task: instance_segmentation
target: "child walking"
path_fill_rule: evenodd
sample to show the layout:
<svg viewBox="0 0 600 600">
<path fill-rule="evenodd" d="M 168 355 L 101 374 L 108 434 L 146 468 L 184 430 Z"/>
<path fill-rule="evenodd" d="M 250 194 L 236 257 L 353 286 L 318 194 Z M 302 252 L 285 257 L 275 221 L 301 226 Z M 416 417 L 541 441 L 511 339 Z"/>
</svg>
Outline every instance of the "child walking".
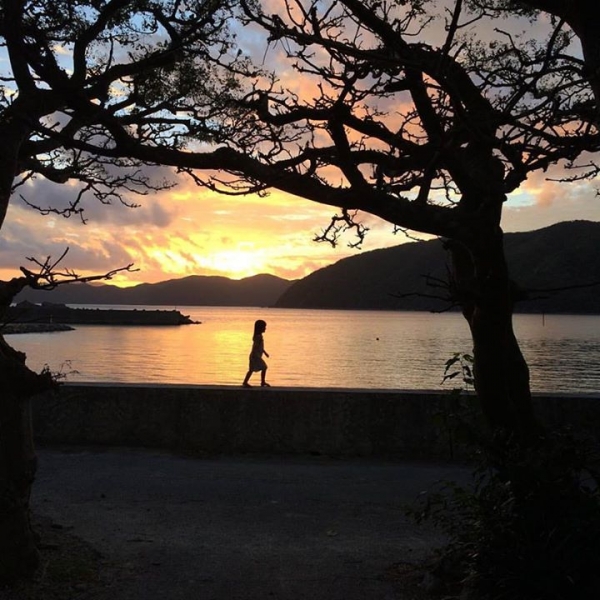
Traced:
<svg viewBox="0 0 600 600">
<path fill-rule="evenodd" d="M 249 358 L 249 369 L 244 379 L 243 384 L 244 387 L 251 387 L 249 380 L 253 372 L 261 371 L 261 386 L 265 387 L 270 387 L 265 379 L 266 377 L 267 365 L 262 357 L 263 353 L 267 358 L 270 355 L 265 351 L 264 346 L 263 334 L 266 330 L 266 322 L 263 320 L 257 320 L 254 325 L 253 343 Z"/>
</svg>

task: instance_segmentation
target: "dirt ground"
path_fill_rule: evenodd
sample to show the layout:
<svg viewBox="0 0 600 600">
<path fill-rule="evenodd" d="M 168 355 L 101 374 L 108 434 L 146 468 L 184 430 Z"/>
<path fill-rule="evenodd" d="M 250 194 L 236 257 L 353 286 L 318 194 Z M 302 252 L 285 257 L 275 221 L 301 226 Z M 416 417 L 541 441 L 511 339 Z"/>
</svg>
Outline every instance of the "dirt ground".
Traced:
<svg viewBox="0 0 600 600">
<path fill-rule="evenodd" d="M 431 556 L 444 540 L 435 528 L 416 524 L 407 514 L 406 507 L 436 482 L 468 477 L 470 472 L 459 466 L 361 460 L 336 460 L 325 457 L 267 457 L 245 456 L 202 458 L 183 457 L 148 449 L 79 447 L 55 449 L 39 448 L 40 465 L 31 504 L 42 555 L 42 565 L 34 581 L 0 590 L 0 600 L 353 600 L 425 600 L 428 596 L 420 583 L 431 580 Z"/>
<path fill-rule="evenodd" d="M 34 529 L 40 537 L 41 566 L 33 581 L 19 583 L 9 587 L 0 588 L 0 600 L 58 600 L 93 599 L 102 597 L 102 593 L 119 574 L 118 566 L 112 564 L 88 543 L 72 534 L 67 529 L 45 517 L 34 517 Z"/>
<path fill-rule="evenodd" d="M 92 547 L 89 543 L 70 533 L 67 529 L 45 517 L 34 517 L 36 532 L 40 535 L 41 568 L 33 581 L 20 583 L 10 587 L 0 588 L 0 600 L 116 600 L 115 589 L 119 589 L 126 596 L 126 588 L 133 583 L 133 578 L 143 578 L 147 574 L 138 570 L 134 573 L 128 572 Z M 429 562 L 425 561 L 419 564 L 401 563 L 391 564 L 385 576 L 394 582 L 398 593 L 397 598 L 403 600 L 431 600 L 432 596 L 425 593 L 421 584 L 430 566 Z"/>
</svg>

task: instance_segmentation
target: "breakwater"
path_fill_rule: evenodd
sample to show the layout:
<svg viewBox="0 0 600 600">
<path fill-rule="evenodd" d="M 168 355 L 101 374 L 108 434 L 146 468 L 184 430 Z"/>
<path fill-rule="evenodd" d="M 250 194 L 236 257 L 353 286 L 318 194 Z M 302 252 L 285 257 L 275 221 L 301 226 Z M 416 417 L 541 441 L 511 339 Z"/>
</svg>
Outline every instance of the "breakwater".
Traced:
<svg viewBox="0 0 600 600">
<path fill-rule="evenodd" d="M 245 388 L 229 386 L 210 386 L 72 383 L 62 385 L 58 391 L 35 397 L 33 405 L 34 426 L 38 442 L 56 444 L 82 444 L 154 448 L 196 455 L 251 453 L 381 457 L 430 460 L 451 460 L 461 457 L 460 443 L 453 426 L 456 414 L 462 411 L 468 415 L 473 397 L 463 398 L 460 407 L 448 392 L 285 388 Z M 579 430 L 600 434 L 600 396 L 582 395 L 539 395 L 535 397 L 536 410 L 544 422 L 550 425 L 572 425 Z"/>
<path fill-rule="evenodd" d="M 118 326 L 131 325 L 183 325 L 196 323 L 187 316 L 182 314 L 177 310 L 115 309 L 81 308 L 73 308 L 63 304 L 43 303 L 39 305 L 24 301 L 16 305 L 8 307 L 5 316 L 6 322 L 37 326 L 42 323 L 49 326 L 47 331 L 60 330 L 60 326 L 77 324 L 96 325 L 114 325 Z M 20 332 L 16 331 L 8 331 L 7 333 Z M 60 325 L 53 328 L 56 323 Z"/>
</svg>

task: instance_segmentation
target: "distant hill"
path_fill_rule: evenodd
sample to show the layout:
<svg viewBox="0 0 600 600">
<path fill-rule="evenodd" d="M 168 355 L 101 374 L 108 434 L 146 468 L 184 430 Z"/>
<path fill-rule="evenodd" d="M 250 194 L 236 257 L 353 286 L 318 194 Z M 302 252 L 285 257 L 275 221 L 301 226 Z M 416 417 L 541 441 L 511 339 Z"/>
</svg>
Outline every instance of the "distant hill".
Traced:
<svg viewBox="0 0 600 600">
<path fill-rule="evenodd" d="M 239 280 L 216 276 L 192 276 L 151 284 L 141 284 L 126 289 L 111 285 L 93 285 L 82 283 L 74 283 L 61 286 L 51 291 L 46 291 L 26 289 L 16 297 L 15 302 L 26 300 L 36 303 L 47 302 L 69 304 L 105 304 L 183 306 L 206 305 L 223 306 L 272 306 L 279 297 L 293 282 L 267 274 L 263 274 Z"/>
<path fill-rule="evenodd" d="M 403 244 L 390 248 L 364 252 L 337 262 L 295 282 L 268 275 L 259 275 L 240 280 L 214 276 L 192 276 L 151 284 L 141 284 L 130 288 L 76 283 L 59 287 L 51 292 L 24 290 L 14 301 L 47 302 L 70 304 L 117 304 L 179 306 L 209 305 L 220 306 L 274 306 L 284 308 L 419 310 L 439 310 L 445 308 L 443 303 L 424 296 L 437 291 L 426 285 L 426 277 L 446 279 L 447 256 L 439 240 Z M 572 221 L 525 233 L 509 233 L 505 235 L 506 254 L 513 279 L 525 290 L 546 290 L 600 282 L 600 222 Z M 535 292 L 536 299 L 520 303 L 517 307 L 518 312 L 573 313 L 600 313 L 600 285 L 551 293 Z"/>
<path fill-rule="evenodd" d="M 446 279 L 447 256 L 439 240 L 408 243 L 394 247 L 362 253 L 321 269 L 291 285 L 274 306 L 289 308 L 440 310 L 445 307 L 442 302 L 422 296 L 435 294 L 436 290 L 426 285 L 425 276 Z M 523 288 L 529 290 L 545 290 L 600 282 L 600 222 L 572 221 L 525 233 L 509 233 L 505 235 L 506 254 L 513 279 Z M 600 285 L 550 293 L 536 292 L 537 299 L 520 303 L 517 307 L 518 312 L 559 313 L 600 313 Z M 423 294 L 404 297 L 397 296 L 412 293 Z"/>
</svg>

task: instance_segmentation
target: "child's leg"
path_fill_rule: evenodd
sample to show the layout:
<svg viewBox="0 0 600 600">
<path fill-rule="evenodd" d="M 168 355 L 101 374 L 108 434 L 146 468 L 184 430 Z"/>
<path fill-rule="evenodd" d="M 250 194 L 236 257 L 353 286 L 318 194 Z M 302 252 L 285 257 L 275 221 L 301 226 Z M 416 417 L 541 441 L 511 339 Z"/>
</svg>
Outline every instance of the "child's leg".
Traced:
<svg viewBox="0 0 600 600">
<path fill-rule="evenodd" d="M 245 377 L 242 385 L 245 387 L 251 387 L 249 383 L 249 380 L 253 371 L 249 370 L 246 375 Z"/>
<path fill-rule="evenodd" d="M 261 371 L 261 386 L 265 386 L 269 387 L 269 385 L 270 384 L 266 383 L 266 375 L 267 367 L 266 367 L 262 370 Z"/>
</svg>

